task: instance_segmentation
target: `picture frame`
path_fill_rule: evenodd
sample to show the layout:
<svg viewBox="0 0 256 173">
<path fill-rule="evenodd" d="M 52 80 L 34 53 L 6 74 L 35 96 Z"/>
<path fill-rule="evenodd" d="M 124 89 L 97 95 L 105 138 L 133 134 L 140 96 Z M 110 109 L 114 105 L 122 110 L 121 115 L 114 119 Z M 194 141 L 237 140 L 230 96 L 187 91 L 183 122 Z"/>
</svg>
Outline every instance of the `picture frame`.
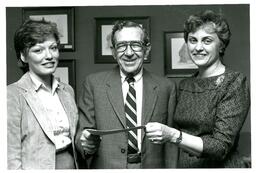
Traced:
<svg viewBox="0 0 256 173">
<path fill-rule="evenodd" d="M 55 73 L 54 71 L 54 76 L 56 77 L 58 81 L 60 81 L 64 83 L 70 84 L 74 90 L 75 92 L 76 88 L 76 64 L 75 59 L 60 59 L 59 61 L 58 68 L 57 66 Z"/>
<path fill-rule="evenodd" d="M 192 61 L 188 53 L 187 46 L 184 39 L 184 34 L 182 31 L 178 31 L 170 32 L 172 31 L 167 31 L 165 32 L 164 33 L 164 44 L 165 64 L 165 75 L 168 77 L 190 77 L 196 72 L 198 68 L 197 67 Z"/>
<path fill-rule="evenodd" d="M 74 8 L 72 7 L 26 7 L 22 9 L 23 22 L 27 19 L 32 18 L 30 19 L 40 20 L 43 18 L 52 22 L 56 22 L 58 30 L 60 34 L 60 51 L 73 51 L 75 50 L 74 37 Z"/>
<path fill-rule="evenodd" d="M 95 63 L 116 63 L 116 60 L 113 58 L 111 50 L 111 35 L 112 27 L 114 26 L 114 22 L 120 20 L 129 20 L 143 25 L 143 26 L 146 30 L 148 33 L 150 38 L 150 17 L 144 16 L 146 17 L 99 17 L 95 18 L 95 27 L 96 25 L 95 32 Z M 150 63 L 150 53 L 147 58 L 148 59 L 144 59 L 145 64 L 146 63 Z"/>
</svg>

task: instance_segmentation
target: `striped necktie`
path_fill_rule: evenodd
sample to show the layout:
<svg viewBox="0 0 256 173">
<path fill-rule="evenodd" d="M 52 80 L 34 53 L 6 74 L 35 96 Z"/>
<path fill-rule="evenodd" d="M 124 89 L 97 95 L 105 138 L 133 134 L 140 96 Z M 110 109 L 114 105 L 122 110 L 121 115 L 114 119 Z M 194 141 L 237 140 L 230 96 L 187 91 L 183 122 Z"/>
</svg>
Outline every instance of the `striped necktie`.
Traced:
<svg viewBox="0 0 256 173">
<path fill-rule="evenodd" d="M 134 86 L 134 81 L 136 80 L 132 77 L 126 78 L 129 85 L 129 89 L 126 98 L 125 106 L 126 122 L 127 128 L 129 128 L 137 126 L 137 122 L 136 107 L 136 92 Z M 138 151 L 137 131 L 137 130 L 132 130 L 128 132 L 128 154 L 130 154 L 137 153 Z"/>
</svg>

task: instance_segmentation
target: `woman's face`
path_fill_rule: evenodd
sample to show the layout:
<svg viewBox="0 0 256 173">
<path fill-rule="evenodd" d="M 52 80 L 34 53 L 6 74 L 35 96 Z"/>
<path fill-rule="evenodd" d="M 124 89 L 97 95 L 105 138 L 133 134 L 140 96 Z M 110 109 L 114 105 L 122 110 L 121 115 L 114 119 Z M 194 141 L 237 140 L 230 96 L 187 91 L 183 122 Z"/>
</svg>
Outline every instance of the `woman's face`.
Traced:
<svg viewBox="0 0 256 173">
<path fill-rule="evenodd" d="M 211 25 L 207 25 L 205 26 L 199 28 L 199 29 L 192 33 L 192 32 L 188 34 L 188 42 L 187 40 L 188 49 L 190 56 L 192 60 L 199 68 L 202 67 L 208 67 L 215 63 L 215 62 L 219 61 L 219 54 L 220 50 L 221 42 L 217 35 L 214 31 Z"/>
<path fill-rule="evenodd" d="M 24 55 L 22 56 L 22 60 L 29 65 L 29 71 L 40 77 L 40 76 L 44 76 L 53 74 L 55 71 L 58 64 L 59 52 L 57 45 L 57 43 L 54 37 L 48 37 L 44 42 L 40 43 L 38 43 L 30 48 L 26 54 L 26 56 Z"/>
</svg>

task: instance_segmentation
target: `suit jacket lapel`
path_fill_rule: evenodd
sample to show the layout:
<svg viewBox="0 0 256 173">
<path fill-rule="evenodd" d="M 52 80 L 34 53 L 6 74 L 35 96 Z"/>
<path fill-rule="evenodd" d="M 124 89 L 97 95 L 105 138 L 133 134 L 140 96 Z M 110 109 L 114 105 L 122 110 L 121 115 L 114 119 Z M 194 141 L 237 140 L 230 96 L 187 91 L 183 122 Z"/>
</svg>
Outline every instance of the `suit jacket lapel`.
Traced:
<svg viewBox="0 0 256 173">
<path fill-rule="evenodd" d="M 143 72 L 143 99 L 142 116 L 142 125 L 143 125 L 147 124 L 150 120 L 153 114 L 153 112 L 155 105 L 157 101 L 157 86 L 154 82 L 149 73 L 145 70 Z M 145 134 L 145 133 L 142 129 L 142 139 L 144 138 Z"/>
<path fill-rule="evenodd" d="M 115 68 L 111 73 L 106 80 L 106 88 L 108 97 L 111 104 L 117 116 L 124 128 L 126 127 L 126 121 L 125 117 L 124 104 L 122 91 L 121 80 L 119 69 L 120 68 Z"/>
</svg>

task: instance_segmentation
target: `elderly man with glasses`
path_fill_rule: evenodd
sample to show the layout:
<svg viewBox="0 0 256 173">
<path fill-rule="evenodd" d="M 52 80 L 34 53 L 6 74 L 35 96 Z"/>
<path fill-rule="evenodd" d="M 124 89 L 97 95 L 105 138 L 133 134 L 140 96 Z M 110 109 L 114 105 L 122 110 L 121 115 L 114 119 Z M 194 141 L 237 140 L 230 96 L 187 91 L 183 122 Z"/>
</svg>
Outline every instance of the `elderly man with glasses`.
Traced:
<svg viewBox="0 0 256 173">
<path fill-rule="evenodd" d="M 146 59 L 151 49 L 149 37 L 142 25 L 129 21 L 117 21 L 114 26 L 111 35 L 113 57 L 117 61 L 118 65 L 112 70 L 89 75 L 85 80 L 83 84 L 83 91 L 78 103 L 80 119 L 78 133 L 76 139 L 76 145 L 83 158 L 83 163 L 87 165 L 87 168 L 100 169 L 113 169 L 117 168 L 121 169 L 140 168 L 162 168 L 175 167 L 176 163 L 176 147 L 171 144 L 159 144 L 154 142 L 154 138 L 149 140 L 145 134 L 147 131 L 145 125 L 149 122 L 157 122 L 172 126 L 172 120 L 176 102 L 176 95 L 175 84 L 168 79 L 158 76 L 147 71 L 143 66 L 144 59 Z M 144 129 L 138 129 L 101 136 L 91 134 L 88 129 L 107 130 L 133 128 L 141 125 Z"/>
</svg>

